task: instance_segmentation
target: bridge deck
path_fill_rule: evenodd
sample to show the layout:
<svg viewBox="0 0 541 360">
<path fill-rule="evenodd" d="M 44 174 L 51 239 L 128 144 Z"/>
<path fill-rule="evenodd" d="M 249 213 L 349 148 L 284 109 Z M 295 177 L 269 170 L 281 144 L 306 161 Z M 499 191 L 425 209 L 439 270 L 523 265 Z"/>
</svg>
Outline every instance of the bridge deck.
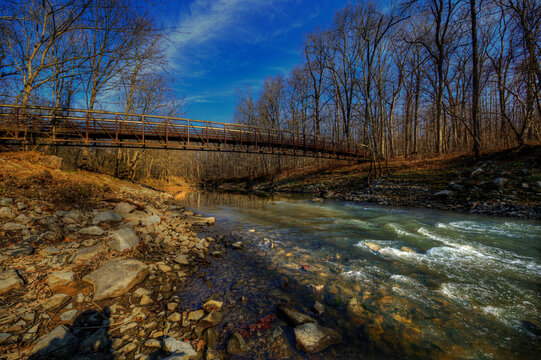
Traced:
<svg viewBox="0 0 541 360">
<path fill-rule="evenodd" d="M 276 129 L 267 129 L 254 126 L 139 114 L 131 114 L 73 109 L 57 109 L 38 107 L 21 108 L 15 105 L 0 105 L 0 140 L 23 141 L 34 141 L 45 144 L 117 147 L 136 147 L 168 149 L 227 151 L 254 153 L 280 154 L 329 158 L 366 159 L 368 151 L 365 145 L 350 145 L 335 141 L 330 138 Z"/>
</svg>

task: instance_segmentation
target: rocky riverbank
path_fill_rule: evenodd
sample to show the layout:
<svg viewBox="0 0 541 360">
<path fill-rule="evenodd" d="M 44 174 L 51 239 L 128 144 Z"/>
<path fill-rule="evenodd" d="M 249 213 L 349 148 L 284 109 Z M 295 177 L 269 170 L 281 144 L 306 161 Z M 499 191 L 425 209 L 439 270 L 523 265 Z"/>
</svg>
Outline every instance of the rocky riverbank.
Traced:
<svg viewBox="0 0 541 360">
<path fill-rule="evenodd" d="M 280 174 L 271 180 L 267 179 L 224 181 L 210 182 L 207 187 L 226 192 L 254 193 L 264 196 L 268 194 L 300 194 L 318 199 L 334 199 L 396 207 L 430 208 L 498 216 L 532 219 L 541 219 L 541 173 L 539 160 L 541 156 L 541 146 L 518 153 L 508 152 L 489 156 L 479 161 L 466 158 L 439 159 L 404 163 L 399 161 L 389 163 L 385 173 L 381 176 L 368 182 L 366 178 L 368 171 L 368 164 L 343 166 L 331 169 L 308 169 L 295 172 Z"/>
<path fill-rule="evenodd" d="M 187 294 L 183 284 L 203 276 L 202 269 L 229 251 L 243 251 L 243 243 L 228 235 L 201 235 L 215 220 L 177 206 L 171 195 L 102 175 L 83 172 L 69 173 L 60 170 L 60 160 L 35 154 L 1 154 L 0 159 L 0 349 L 1 359 L 198 359 L 255 358 L 257 344 L 277 344 L 279 354 L 287 353 L 288 358 L 304 357 L 295 348 L 295 341 L 284 337 L 282 328 L 293 329 L 298 349 L 308 352 L 318 352 L 341 341 L 341 335 L 317 323 L 315 319 L 295 312 L 294 308 L 280 312 L 281 321 L 275 316 L 276 302 L 265 316 L 243 327 L 228 326 L 223 319 L 230 317 L 227 310 L 235 305 L 237 317 L 242 318 L 245 297 L 236 300 L 233 294 L 223 294 L 223 299 L 215 294 L 199 298 L 196 293 Z M 179 295 L 201 305 L 197 308 L 183 306 Z M 305 320 L 290 323 L 291 316 Z M 244 291 L 253 291 L 248 283 Z"/>
</svg>

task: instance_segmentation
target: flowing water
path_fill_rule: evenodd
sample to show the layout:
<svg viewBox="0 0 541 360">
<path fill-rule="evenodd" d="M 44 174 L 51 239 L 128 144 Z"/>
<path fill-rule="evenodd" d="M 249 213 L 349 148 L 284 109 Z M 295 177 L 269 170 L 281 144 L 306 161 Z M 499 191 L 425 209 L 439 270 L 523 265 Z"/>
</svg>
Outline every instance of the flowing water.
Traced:
<svg viewBox="0 0 541 360">
<path fill-rule="evenodd" d="M 275 310 L 276 303 L 288 302 L 307 314 L 316 300 L 325 304 L 327 310 L 317 321 L 322 325 L 334 328 L 343 335 L 345 341 L 309 358 L 318 359 L 438 358 L 445 359 L 535 359 L 541 352 L 541 223 L 436 211 L 377 207 L 330 200 L 315 204 L 305 199 L 285 198 L 264 199 L 250 196 L 207 193 L 192 193 L 179 200 L 181 204 L 217 218 L 217 230 L 231 233 L 232 241 L 241 240 L 245 243 L 245 250 L 231 252 L 202 271 L 201 282 L 187 282 L 182 293 L 198 293 L 202 297 L 213 295 L 223 298 L 229 306 L 224 327 L 240 328 Z M 272 336 L 259 351 L 258 358 L 303 358 L 304 354 L 296 350 L 292 330 L 284 326 L 283 345 L 272 345 Z M 182 298 L 187 306 L 198 307 L 191 296 Z"/>
</svg>

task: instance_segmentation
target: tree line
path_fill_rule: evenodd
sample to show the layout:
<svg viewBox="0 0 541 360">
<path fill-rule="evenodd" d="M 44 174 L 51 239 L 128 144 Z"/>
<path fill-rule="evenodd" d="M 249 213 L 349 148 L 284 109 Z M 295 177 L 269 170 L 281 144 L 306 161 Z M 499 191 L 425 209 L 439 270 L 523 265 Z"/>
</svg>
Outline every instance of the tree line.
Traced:
<svg viewBox="0 0 541 360">
<path fill-rule="evenodd" d="M 541 2 L 532 0 L 407 0 L 390 9 L 377 7 L 377 2 L 362 1 L 348 5 L 336 12 L 331 25 L 325 29 L 318 28 L 306 35 L 302 50 L 303 60 L 287 75 L 268 76 L 258 94 L 248 88 L 240 90 L 235 116 L 237 122 L 330 136 L 339 141 L 368 144 L 377 158 L 405 157 L 471 152 L 478 156 L 481 150 L 495 150 L 539 142 L 541 133 L 541 71 Z"/>
</svg>

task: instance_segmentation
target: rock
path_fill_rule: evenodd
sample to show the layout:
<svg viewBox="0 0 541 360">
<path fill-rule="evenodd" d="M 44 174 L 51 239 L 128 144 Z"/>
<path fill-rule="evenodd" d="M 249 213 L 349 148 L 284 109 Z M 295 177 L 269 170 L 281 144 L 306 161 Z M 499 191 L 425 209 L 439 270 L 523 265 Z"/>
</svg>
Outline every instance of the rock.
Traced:
<svg viewBox="0 0 541 360">
<path fill-rule="evenodd" d="M 103 352 L 107 350 L 111 344 L 111 340 L 109 339 L 107 329 L 103 328 L 98 330 L 88 337 L 82 341 L 79 345 L 78 350 L 82 353 L 99 352 Z"/>
<path fill-rule="evenodd" d="M 2 295 L 9 292 L 23 287 L 24 283 L 15 270 L 6 270 L 0 273 L 0 295 Z"/>
<path fill-rule="evenodd" d="M 32 350 L 34 358 L 45 358 L 49 359 L 56 358 L 63 359 L 71 357 L 76 349 L 78 344 L 78 340 L 64 325 L 60 325 L 49 333 L 41 337 Z"/>
<path fill-rule="evenodd" d="M 114 250 L 118 251 L 122 251 L 134 248 L 138 246 L 140 241 L 139 238 L 133 230 L 129 229 L 120 229 L 113 232 L 112 234 L 114 238 L 109 244 Z"/>
<path fill-rule="evenodd" d="M 325 311 L 325 306 L 317 301 L 316 301 L 312 309 L 316 315 L 320 315 L 324 313 Z"/>
<path fill-rule="evenodd" d="M 401 246 L 401 251 L 411 253 L 415 253 L 415 251 L 409 247 L 405 246 L 403 246 L 402 248 Z"/>
<path fill-rule="evenodd" d="M 70 311 L 63 312 L 60 316 L 61 320 L 64 321 L 68 322 L 72 320 L 78 312 L 78 310 L 68 310 Z"/>
<path fill-rule="evenodd" d="M 370 242 L 365 242 L 365 245 L 371 250 L 376 252 L 380 250 L 381 248 L 380 246 L 374 243 Z"/>
<path fill-rule="evenodd" d="M 195 310 L 197 311 L 193 311 L 188 314 L 188 320 L 191 321 L 198 321 L 205 316 L 205 312 L 202 310 Z"/>
<path fill-rule="evenodd" d="M 85 299 L 85 297 L 83 293 L 78 293 L 75 299 L 76 302 L 79 303 L 83 303 Z"/>
<path fill-rule="evenodd" d="M 208 348 L 205 354 L 205 360 L 220 360 L 221 358 L 220 353 L 217 351 L 211 348 Z"/>
<path fill-rule="evenodd" d="M 98 236 L 103 235 L 105 231 L 101 228 L 97 226 L 91 226 L 79 230 L 78 233 L 84 235 L 94 235 Z"/>
<path fill-rule="evenodd" d="M 239 355 L 244 353 L 249 350 L 249 349 L 245 341 L 241 335 L 237 332 L 235 332 L 231 337 L 227 344 L 227 350 L 228 354 L 235 355 Z"/>
<path fill-rule="evenodd" d="M 434 194 L 434 198 L 439 199 L 447 199 L 453 195 L 454 194 L 453 191 L 449 190 L 443 190 Z"/>
<path fill-rule="evenodd" d="M 0 206 L 9 206 L 13 205 L 14 202 L 13 199 L 9 198 L 0 198 Z"/>
<path fill-rule="evenodd" d="M 214 328 L 207 328 L 203 333 L 203 338 L 206 342 L 208 347 L 214 349 L 218 345 L 218 341 L 219 331 Z"/>
<path fill-rule="evenodd" d="M 241 241 L 240 241 L 233 243 L 232 246 L 234 249 L 242 249 L 244 245 L 243 244 Z"/>
<path fill-rule="evenodd" d="M 26 224 L 30 223 L 31 221 L 31 219 L 27 216 L 23 214 L 19 214 L 14 220 L 19 223 Z"/>
<path fill-rule="evenodd" d="M 323 199 L 318 197 L 315 197 L 313 198 L 309 201 L 316 203 L 323 202 Z"/>
<path fill-rule="evenodd" d="M 7 341 L 12 335 L 11 333 L 0 333 L 0 344 L 1 344 Z"/>
<path fill-rule="evenodd" d="M 223 318 L 223 313 L 219 311 L 215 310 L 213 310 L 206 316 L 201 320 L 201 323 L 208 325 L 215 326 L 221 322 Z"/>
<path fill-rule="evenodd" d="M 208 312 L 215 309 L 221 309 L 222 305 L 223 307 L 223 302 L 214 300 L 210 300 L 203 304 L 203 308 Z"/>
<path fill-rule="evenodd" d="M 141 297 L 145 295 L 150 295 L 151 293 L 150 291 L 143 288 L 139 288 L 132 294 L 136 297 Z"/>
<path fill-rule="evenodd" d="M 119 296 L 129 291 L 134 286 L 142 282 L 149 272 L 150 267 L 139 261 L 131 259 L 120 259 L 109 261 L 96 270 L 84 277 L 83 280 L 94 284 L 94 300 L 100 300 Z"/>
<path fill-rule="evenodd" d="M 160 217 L 156 215 L 152 215 L 145 218 L 141 219 L 141 225 L 146 227 L 150 227 L 150 226 L 159 224 L 161 221 Z"/>
<path fill-rule="evenodd" d="M 39 254 L 43 256 L 48 256 L 58 254 L 60 251 L 60 249 L 56 247 L 50 246 L 47 247 L 39 251 Z"/>
<path fill-rule="evenodd" d="M 16 205 L 18 210 L 22 211 L 27 209 L 27 205 L 26 204 L 22 202 L 18 202 Z"/>
<path fill-rule="evenodd" d="M 102 246 L 98 245 L 96 245 L 96 246 L 78 249 L 72 257 L 70 262 L 82 261 L 90 259 L 97 255 L 105 250 Z"/>
<path fill-rule="evenodd" d="M 342 336 L 333 329 L 327 328 L 314 323 L 305 323 L 294 328 L 297 346 L 301 350 L 310 353 L 316 353 L 321 351 L 334 344 L 342 343 Z"/>
<path fill-rule="evenodd" d="M 145 306 L 150 304 L 152 303 L 152 299 L 147 295 L 143 295 L 141 298 L 140 303 L 141 306 Z"/>
<path fill-rule="evenodd" d="M 80 220 L 81 215 L 80 211 L 76 210 L 73 210 L 69 212 L 62 218 L 62 222 L 65 224 L 78 224 Z"/>
<path fill-rule="evenodd" d="M 507 184 L 508 180 L 506 178 L 500 177 L 499 178 L 495 178 L 492 182 L 497 188 L 502 188 Z"/>
<path fill-rule="evenodd" d="M 49 257 L 47 261 L 49 267 L 54 268 L 52 269 L 61 268 L 68 262 L 69 257 L 69 254 L 57 254 L 59 255 L 54 255 Z"/>
<path fill-rule="evenodd" d="M 51 297 L 45 302 L 42 305 L 43 309 L 47 311 L 55 311 L 67 304 L 71 299 L 71 296 L 64 294 L 56 294 Z"/>
<path fill-rule="evenodd" d="M 117 213 L 113 211 L 103 211 L 98 214 L 93 218 L 92 223 L 93 225 L 97 225 L 103 222 L 118 222 L 122 221 L 122 217 Z"/>
<path fill-rule="evenodd" d="M 132 212 L 132 211 L 136 209 L 136 206 L 128 203 L 126 202 L 123 202 L 119 203 L 115 206 L 114 211 L 122 215 L 126 215 Z"/>
<path fill-rule="evenodd" d="M 145 341 L 144 345 L 145 347 L 154 348 L 161 348 L 161 344 L 159 340 L 154 339 L 150 339 L 146 341 Z"/>
<path fill-rule="evenodd" d="M 34 249 L 29 243 L 24 242 L 22 243 L 18 243 L 11 246 L 8 249 L 4 250 L 4 254 L 11 256 L 30 255 L 33 253 Z"/>
<path fill-rule="evenodd" d="M 303 314 L 285 306 L 279 305 L 277 311 L 279 316 L 281 317 L 292 326 L 297 326 L 305 323 L 312 322 L 316 322 L 314 319 L 307 315 Z"/>
<path fill-rule="evenodd" d="M 476 168 L 475 171 L 474 169 L 470 175 L 472 177 L 477 177 L 484 173 L 484 170 L 481 168 Z"/>
<path fill-rule="evenodd" d="M 5 231 L 18 231 L 23 230 L 28 228 L 26 225 L 12 222 L 7 222 L 9 223 L 5 223 L 2 228 Z"/>
<path fill-rule="evenodd" d="M 197 226 L 213 225 L 215 222 L 215 218 L 213 217 L 190 216 L 189 216 L 185 216 L 184 220 L 192 225 Z"/>
<path fill-rule="evenodd" d="M 167 320 L 171 322 L 178 322 L 180 321 L 182 317 L 180 313 L 176 312 L 173 313 L 167 317 Z"/>
<path fill-rule="evenodd" d="M 163 346 L 165 350 L 172 353 L 175 357 L 174 358 L 168 357 L 169 358 L 177 360 L 189 360 L 196 359 L 198 356 L 197 352 L 195 351 L 190 343 L 181 341 L 171 337 L 166 337 L 168 338 L 163 339 Z"/>
<path fill-rule="evenodd" d="M 57 271 L 50 273 L 47 278 L 47 283 L 48 285 L 51 289 L 58 286 L 65 285 L 73 281 L 74 281 L 74 273 L 70 271 Z"/>
<path fill-rule="evenodd" d="M 14 214 L 10 208 L 6 207 L 2 207 L 1 209 L 0 207 L 0 218 L 7 219 L 12 219 L 14 216 Z"/>
<path fill-rule="evenodd" d="M 182 265 L 189 265 L 189 263 L 187 255 L 182 254 L 178 254 L 173 260 L 175 262 Z"/>
</svg>

